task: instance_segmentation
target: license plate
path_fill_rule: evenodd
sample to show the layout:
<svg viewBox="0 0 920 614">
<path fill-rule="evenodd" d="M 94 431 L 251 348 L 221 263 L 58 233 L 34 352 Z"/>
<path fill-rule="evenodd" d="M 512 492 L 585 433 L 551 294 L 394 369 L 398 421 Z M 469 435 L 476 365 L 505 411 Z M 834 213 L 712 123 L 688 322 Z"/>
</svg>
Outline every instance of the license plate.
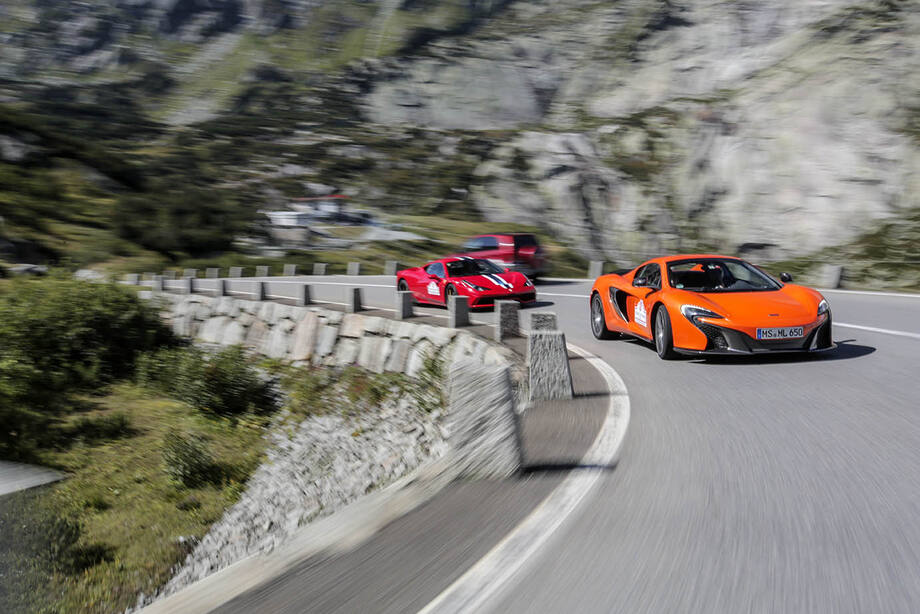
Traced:
<svg viewBox="0 0 920 614">
<path fill-rule="evenodd" d="M 800 326 L 798 327 L 768 328 L 758 328 L 756 332 L 757 334 L 757 339 L 764 340 L 791 339 L 804 337 L 804 328 Z"/>
</svg>

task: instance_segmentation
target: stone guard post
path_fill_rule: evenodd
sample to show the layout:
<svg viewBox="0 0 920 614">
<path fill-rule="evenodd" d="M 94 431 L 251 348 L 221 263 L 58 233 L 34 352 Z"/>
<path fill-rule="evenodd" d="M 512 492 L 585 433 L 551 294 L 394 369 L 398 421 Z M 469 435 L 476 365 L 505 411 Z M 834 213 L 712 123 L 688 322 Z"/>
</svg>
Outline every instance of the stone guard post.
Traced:
<svg viewBox="0 0 920 614">
<path fill-rule="evenodd" d="M 181 289 L 181 293 L 186 294 L 193 294 L 195 290 L 195 278 L 191 276 L 184 276 L 181 281 L 182 281 Z"/>
<path fill-rule="evenodd" d="M 176 272 L 173 270 L 167 270 L 163 272 L 163 278 L 167 280 L 172 280 L 176 279 Z"/>
<path fill-rule="evenodd" d="M 216 279 L 216 286 L 215 295 L 219 297 L 229 296 L 228 282 L 224 279 Z"/>
<path fill-rule="evenodd" d="M 140 275 L 136 274 L 125 274 L 125 282 L 130 285 L 140 285 Z"/>
<path fill-rule="evenodd" d="M 164 284 L 164 279 L 162 275 L 153 275 L 153 279 L 152 290 L 155 292 L 163 292 L 165 287 Z"/>
<path fill-rule="evenodd" d="M 298 287 L 298 291 L 296 297 L 295 302 L 297 306 L 307 306 L 312 304 L 312 299 L 310 286 L 307 284 L 303 284 Z"/>
<path fill-rule="evenodd" d="M 589 265 L 588 276 L 591 280 L 601 276 L 603 273 L 604 261 L 591 261 Z"/>
<path fill-rule="evenodd" d="M 455 294 L 448 296 L 448 328 L 458 328 L 470 325 L 469 308 L 469 301 L 468 297 Z"/>
<path fill-rule="evenodd" d="M 387 260 L 384 265 L 384 269 L 383 271 L 384 275 L 396 275 L 399 265 L 397 261 L 393 260 Z"/>
<path fill-rule="evenodd" d="M 184 269 L 183 276 L 184 277 L 197 277 L 198 273 L 198 269 L 190 268 Z"/>
<path fill-rule="evenodd" d="M 361 262 L 350 262 L 347 266 L 347 275 L 356 276 L 360 275 L 361 266 Z"/>
<path fill-rule="evenodd" d="M 326 263 L 313 263 L 313 275 L 321 276 L 322 275 L 326 275 L 327 265 Z"/>
<path fill-rule="evenodd" d="M 243 267 L 229 267 L 229 278 L 237 278 L 242 277 L 243 271 Z"/>
<path fill-rule="evenodd" d="M 220 277 L 220 269 L 215 267 L 210 267 L 206 269 L 206 277 L 208 278 L 215 279 Z"/>
<path fill-rule="evenodd" d="M 514 301 L 495 300 L 496 324 L 494 331 L 494 340 L 500 342 L 504 339 L 510 337 L 520 337 L 519 310 L 519 303 Z"/>
<path fill-rule="evenodd" d="M 297 264 L 284 264 L 283 269 L 283 276 L 297 276 Z"/>
<path fill-rule="evenodd" d="M 270 270 L 268 266 L 260 265 L 255 267 L 255 276 L 260 277 L 266 277 L 270 275 Z"/>
<path fill-rule="evenodd" d="M 348 293 L 346 309 L 347 313 L 356 313 L 362 311 L 362 288 L 350 288 Z"/>
<path fill-rule="evenodd" d="M 411 291 L 398 291 L 396 294 L 396 306 L 395 314 L 397 320 L 404 320 L 414 316 L 413 301 L 413 295 Z"/>
<path fill-rule="evenodd" d="M 555 312 L 531 312 L 530 317 L 530 330 L 558 330 L 557 317 Z"/>
<path fill-rule="evenodd" d="M 844 273 L 844 269 L 841 265 L 824 264 L 821 269 L 820 288 L 836 289 L 841 287 Z"/>
<path fill-rule="evenodd" d="M 509 370 L 507 366 L 486 365 L 470 359 L 463 359 L 454 363 L 449 372 L 449 409 L 447 417 L 448 439 L 452 464 L 456 466 L 462 476 L 495 479 L 510 477 L 518 472 L 522 463 L 522 447 Z"/>
<path fill-rule="evenodd" d="M 568 358 L 564 333 L 557 331 L 538 330 L 531 331 L 528 341 L 527 358 L 530 380 L 530 397 L 532 401 L 547 400 L 561 400 L 572 399 L 574 395 L 572 379 Z"/>
<path fill-rule="evenodd" d="M 253 281 L 253 290 L 252 292 L 253 300 L 260 301 L 265 301 L 267 297 L 267 286 L 266 282 L 260 281 Z"/>
</svg>

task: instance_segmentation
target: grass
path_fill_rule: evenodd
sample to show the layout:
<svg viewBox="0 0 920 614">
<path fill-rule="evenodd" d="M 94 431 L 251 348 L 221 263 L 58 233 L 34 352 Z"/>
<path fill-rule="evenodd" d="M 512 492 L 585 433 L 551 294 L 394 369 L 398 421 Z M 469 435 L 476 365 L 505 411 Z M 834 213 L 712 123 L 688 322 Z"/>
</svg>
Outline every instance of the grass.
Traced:
<svg viewBox="0 0 920 614">
<path fill-rule="evenodd" d="M 28 506 L 54 510 L 58 514 L 76 520 L 82 528 L 76 550 L 83 553 L 85 568 L 65 570 L 35 569 L 32 577 L 21 579 L 14 588 L 32 591 L 26 599 L 14 590 L 9 594 L 0 594 L 0 610 L 7 612 L 28 611 L 101 612 L 120 611 L 135 603 L 139 592 L 150 592 L 169 578 L 171 569 L 185 557 L 189 541 L 202 537 L 227 506 L 236 501 L 250 473 L 257 467 L 265 445 L 262 435 L 267 419 L 260 417 L 245 417 L 236 421 L 207 418 L 183 404 L 156 396 L 132 385 L 119 384 L 99 396 L 80 399 L 85 408 L 61 427 L 78 430 L 86 434 L 69 447 L 42 451 L 41 461 L 65 472 L 71 477 L 41 491 Z M 224 468 L 222 482 L 196 488 L 183 488 L 171 481 L 162 464 L 163 437 L 172 432 L 192 432 L 204 438 L 211 453 Z M 45 579 L 36 583 L 35 573 Z"/>
</svg>

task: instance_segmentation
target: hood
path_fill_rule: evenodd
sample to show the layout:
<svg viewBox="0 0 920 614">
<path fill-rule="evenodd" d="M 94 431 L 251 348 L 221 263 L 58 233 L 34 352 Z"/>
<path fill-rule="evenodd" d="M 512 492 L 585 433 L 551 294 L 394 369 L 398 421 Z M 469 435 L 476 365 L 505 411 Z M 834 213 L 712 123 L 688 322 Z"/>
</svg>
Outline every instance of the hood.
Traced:
<svg viewBox="0 0 920 614">
<path fill-rule="evenodd" d="M 775 320 L 779 323 L 789 320 L 813 320 L 817 314 L 817 305 L 819 300 L 791 286 L 786 286 L 776 291 L 723 293 L 689 293 L 684 303 L 692 303 L 712 310 L 734 321 L 753 321 L 757 323 Z"/>
<path fill-rule="evenodd" d="M 505 291 L 513 289 L 519 285 L 518 277 L 520 273 L 503 273 L 499 274 L 477 275 L 461 277 L 459 281 L 465 281 L 476 285 L 491 291 Z"/>
</svg>

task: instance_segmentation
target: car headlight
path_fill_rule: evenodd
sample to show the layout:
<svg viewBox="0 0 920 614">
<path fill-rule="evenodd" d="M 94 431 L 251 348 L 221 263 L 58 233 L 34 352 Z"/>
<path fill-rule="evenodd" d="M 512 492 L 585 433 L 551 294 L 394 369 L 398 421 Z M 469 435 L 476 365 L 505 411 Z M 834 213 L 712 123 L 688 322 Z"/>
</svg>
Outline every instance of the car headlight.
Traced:
<svg viewBox="0 0 920 614">
<path fill-rule="evenodd" d="M 681 306 L 680 311 L 686 318 L 692 322 L 695 322 L 695 319 L 701 317 L 722 319 L 722 316 L 708 309 L 694 305 L 687 304 Z"/>
<path fill-rule="evenodd" d="M 468 288 L 472 290 L 480 292 L 484 292 L 488 290 L 487 289 L 478 285 L 466 281 L 462 281 L 462 284 L 466 286 Z"/>
<path fill-rule="evenodd" d="M 817 314 L 819 316 L 828 312 L 829 311 L 829 307 L 826 299 L 822 299 L 818 305 Z"/>
</svg>

